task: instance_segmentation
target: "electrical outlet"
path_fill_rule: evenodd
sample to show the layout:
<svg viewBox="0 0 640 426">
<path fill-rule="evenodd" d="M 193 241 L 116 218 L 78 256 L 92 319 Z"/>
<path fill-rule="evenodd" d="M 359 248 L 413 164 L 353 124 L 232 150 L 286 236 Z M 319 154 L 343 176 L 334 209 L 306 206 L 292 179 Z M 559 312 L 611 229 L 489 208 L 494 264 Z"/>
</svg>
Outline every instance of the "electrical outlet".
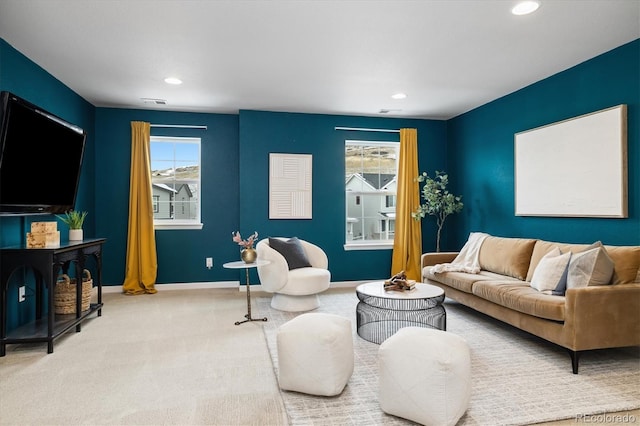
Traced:
<svg viewBox="0 0 640 426">
<path fill-rule="evenodd" d="M 26 298 L 26 288 L 24 285 L 19 287 L 19 302 L 24 302 Z"/>
<path fill-rule="evenodd" d="M 213 267 L 213 258 L 211 257 L 207 257 L 206 260 L 206 266 L 209 270 L 210 269 Z"/>
</svg>

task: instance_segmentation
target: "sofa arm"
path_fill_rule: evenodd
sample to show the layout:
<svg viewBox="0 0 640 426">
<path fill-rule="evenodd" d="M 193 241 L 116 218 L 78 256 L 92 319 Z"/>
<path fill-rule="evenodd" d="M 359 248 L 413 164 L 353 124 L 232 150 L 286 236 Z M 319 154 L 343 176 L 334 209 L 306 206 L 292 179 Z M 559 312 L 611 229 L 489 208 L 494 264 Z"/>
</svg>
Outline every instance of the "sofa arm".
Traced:
<svg viewBox="0 0 640 426">
<path fill-rule="evenodd" d="M 431 252 L 422 254 L 421 259 L 421 269 L 427 266 L 432 266 L 437 264 L 448 263 L 452 262 L 457 256 L 459 252 Z"/>
<path fill-rule="evenodd" d="M 636 284 L 623 284 L 567 289 L 565 311 L 566 325 L 573 329 L 573 341 L 568 343 L 576 350 L 581 350 L 640 345 L 640 283 Z"/>
</svg>

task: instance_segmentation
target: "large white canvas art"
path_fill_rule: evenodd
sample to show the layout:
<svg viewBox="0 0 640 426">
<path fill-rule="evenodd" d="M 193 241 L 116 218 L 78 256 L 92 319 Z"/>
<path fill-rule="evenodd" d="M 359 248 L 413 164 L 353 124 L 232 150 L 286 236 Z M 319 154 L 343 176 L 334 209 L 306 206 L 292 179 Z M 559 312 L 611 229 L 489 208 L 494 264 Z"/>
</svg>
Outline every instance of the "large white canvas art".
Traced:
<svg viewBox="0 0 640 426">
<path fill-rule="evenodd" d="M 269 189 L 269 219 L 312 219 L 312 154 L 284 154 L 270 153 Z"/>
<path fill-rule="evenodd" d="M 548 216 L 628 218 L 627 197 L 627 135 L 626 104 L 610 108 L 516 134 L 515 139 L 515 216 Z"/>
</svg>

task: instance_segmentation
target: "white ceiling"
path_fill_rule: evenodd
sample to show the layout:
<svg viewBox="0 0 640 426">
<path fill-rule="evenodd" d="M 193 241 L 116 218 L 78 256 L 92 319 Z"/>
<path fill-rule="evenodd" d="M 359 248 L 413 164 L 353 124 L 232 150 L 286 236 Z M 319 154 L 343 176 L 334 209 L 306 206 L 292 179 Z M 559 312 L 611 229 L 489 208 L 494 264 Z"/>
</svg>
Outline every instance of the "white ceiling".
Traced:
<svg viewBox="0 0 640 426">
<path fill-rule="evenodd" d="M 237 113 L 239 109 L 358 115 L 449 119 L 640 37 L 640 0 L 541 0 L 541 8 L 532 15 L 514 16 L 509 12 L 516 0 L 474 0 L 316 1 L 133 0 L 0 0 L 0 37 L 95 106 L 221 113 Z M 162 81 L 167 76 L 180 77 L 185 84 L 171 87 Z M 145 105 L 139 98 L 167 99 L 167 105 Z M 408 96 L 405 100 L 392 100 L 391 94 L 404 91 Z M 381 115 L 380 109 L 398 110 Z"/>
</svg>

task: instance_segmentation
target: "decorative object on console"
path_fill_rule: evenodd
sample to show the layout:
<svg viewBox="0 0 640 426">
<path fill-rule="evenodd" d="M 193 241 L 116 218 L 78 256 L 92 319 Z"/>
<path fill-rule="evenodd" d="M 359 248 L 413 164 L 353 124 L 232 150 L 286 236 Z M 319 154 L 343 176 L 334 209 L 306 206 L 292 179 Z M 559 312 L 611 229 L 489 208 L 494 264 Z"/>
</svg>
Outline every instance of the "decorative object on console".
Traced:
<svg viewBox="0 0 640 426">
<path fill-rule="evenodd" d="M 31 232 L 27 233 L 26 239 L 27 243 L 27 248 L 55 248 L 60 246 L 60 233 L 57 229 L 57 222 L 31 222 Z"/>
<path fill-rule="evenodd" d="M 444 172 L 436 171 L 435 178 L 431 178 L 426 172 L 416 178 L 418 182 L 425 182 L 422 189 L 421 194 L 424 201 L 412 215 L 415 220 L 421 219 L 428 215 L 435 216 L 438 228 L 437 233 L 436 248 L 436 252 L 440 252 L 440 241 L 441 231 L 447 216 L 461 211 L 464 205 L 461 200 L 461 196 L 456 196 L 452 194 L 446 189 L 448 184 L 448 175 Z"/>
<path fill-rule="evenodd" d="M 55 215 L 62 221 L 69 226 L 69 241 L 83 241 L 83 224 L 88 212 L 84 211 L 79 211 L 69 210 L 63 215 L 65 216 Z"/>
<path fill-rule="evenodd" d="M 389 279 L 384 281 L 383 285 L 384 291 L 409 291 L 414 289 L 416 284 L 415 280 L 408 280 L 404 270 L 394 275 Z"/>
<path fill-rule="evenodd" d="M 239 231 L 237 231 L 232 233 L 232 240 L 242 247 L 241 254 L 241 259 L 246 263 L 254 263 L 257 258 L 257 253 L 253 246 L 258 237 L 258 233 L 256 231 L 245 240 L 243 240 Z"/>
</svg>

